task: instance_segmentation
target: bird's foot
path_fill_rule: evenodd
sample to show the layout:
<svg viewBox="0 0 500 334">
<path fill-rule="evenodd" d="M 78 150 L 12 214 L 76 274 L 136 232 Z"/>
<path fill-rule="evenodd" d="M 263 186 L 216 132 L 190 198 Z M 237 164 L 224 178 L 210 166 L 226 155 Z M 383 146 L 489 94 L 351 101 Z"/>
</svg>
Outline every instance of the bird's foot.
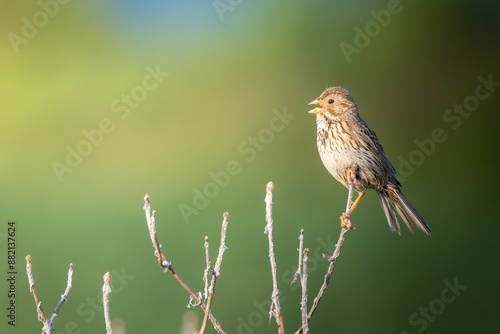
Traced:
<svg viewBox="0 0 500 334">
<path fill-rule="evenodd" d="M 340 226 L 343 228 L 351 230 L 355 229 L 355 227 L 353 226 L 349 215 L 344 212 L 343 212 L 341 216 L 340 217 L 341 223 L 340 221 Z"/>
<path fill-rule="evenodd" d="M 347 179 L 349 185 L 355 185 L 358 172 L 358 166 L 355 164 L 353 165 L 347 169 L 346 173 Z"/>
</svg>

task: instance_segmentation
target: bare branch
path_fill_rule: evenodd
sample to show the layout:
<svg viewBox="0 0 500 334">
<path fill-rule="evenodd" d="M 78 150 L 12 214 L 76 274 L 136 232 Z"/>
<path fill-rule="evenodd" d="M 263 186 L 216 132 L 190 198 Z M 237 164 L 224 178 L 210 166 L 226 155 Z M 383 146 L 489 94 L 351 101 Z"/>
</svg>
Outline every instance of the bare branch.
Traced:
<svg viewBox="0 0 500 334">
<path fill-rule="evenodd" d="M 278 327 L 279 333 L 284 334 L 285 332 L 282 313 L 280 302 L 280 297 L 278 285 L 277 274 L 277 267 L 274 250 L 273 229 L 272 206 L 273 202 L 272 201 L 274 186 L 273 182 L 269 182 L 266 187 L 266 195 L 265 199 L 266 207 L 266 222 L 267 222 L 264 233 L 268 235 L 269 247 L 269 255 L 271 267 L 272 279 L 273 283 L 272 302 L 270 312 L 270 317 L 275 317 Z"/>
<path fill-rule="evenodd" d="M 354 172 L 350 173 L 350 185 L 348 189 L 348 196 L 346 206 L 346 211 L 345 211 L 348 218 L 350 218 L 351 206 L 352 208 L 353 203 L 354 183 L 353 183 L 356 178 L 356 172 L 352 171 Z"/>
<path fill-rule="evenodd" d="M 223 214 L 223 219 L 221 231 L 221 238 L 218 255 L 214 269 L 215 271 L 215 275 L 218 277 L 220 274 L 220 269 L 222 261 L 222 258 L 224 253 L 227 248 L 225 242 L 229 215 L 228 211 Z"/>
<path fill-rule="evenodd" d="M 31 267 L 32 260 L 31 256 L 27 254 L 26 259 L 26 270 L 28 278 L 30 288 L 30 292 L 33 294 L 35 302 L 37 308 L 38 318 L 43 324 L 42 332 L 47 334 L 52 333 L 53 329 L 52 323 L 56 316 L 57 316 L 63 305 L 67 300 L 68 295 L 72 286 L 73 265 L 71 262 L 70 264 L 68 272 L 67 286 L 64 292 L 61 296 L 61 298 L 53 312 L 52 316 L 48 320 L 46 317 L 41 306 L 41 302 L 38 296 L 36 289 L 32 272 L 32 265 Z"/>
<path fill-rule="evenodd" d="M 65 290 L 63 294 L 62 293 L 61 298 L 56 307 L 52 315 L 48 321 L 52 325 L 53 321 L 59 312 L 63 305 L 67 300 L 68 295 L 70 290 L 72 286 L 73 265 L 72 263 L 71 263 L 70 262 L 68 273 L 67 285 Z"/>
<path fill-rule="evenodd" d="M 159 265 L 163 270 L 165 272 L 169 271 L 174 278 L 184 289 L 190 296 L 191 299 L 205 311 L 207 306 L 203 303 L 201 296 L 197 295 L 177 273 L 174 269 L 171 262 L 167 260 L 161 246 L 158 241 L 156 233 L 155 218 L 155 211 L 151 212 L 150 201 L 149 195 L 145 195 L 144 200 L 144 208 L 147 223 L 152 243 L 155 250 L 155 256 L 157 256 Z M 210 311 L 209 317 L 216 331 L 220 334 L 225 333 L 221 326 L 217 320 Z"/>
<path fill-rule="evenodd" d="M 304 334 L 308 334 L 309 332 L 308 324 L 307 303 L 307 281 L 308 275 L 307 271 L 308 267 L 309 249 L 307 248 L 302 252 L 304 253 L 303 258 L 301 277 L 302 296 L 301 299 L 301 310 L 302 330 Z"/>
<path fill-rule="evenodd" d="M 294 275 L 290 285 L 293 285 L 301 276 L 302 267 L 303 257 L 303 248 L 304 234 L 304 230 L 302 229 L 300 230 L 299 241 L 299 246 L 298 250 L 299 254 L 298 259 L 298 266 L 296 271 Z"/>
<path fill-rule="evenodd" d="M 112 334 L 112 330 L 110 314 L 109 305 L 111 290 L 110 282 L 111 282 L 112 277 L 110 273 L 106 272 L 103 278 L 104 283 L 102 288 L 103 294 L 103 305 L 105 322 L 106 330 L 107 334 Z"/>
<path fill-rule="evenodd" d="M 223 214 L 223 219 L 221 231 L 221 238 L 218 255 L 214 269 L 210 268 L 212 276 L 210 287 L 208 289 L 208 296 L 206 302 L 206 306 L 204 318 L 200 330 L 198 334 L 203 334 L 206 328 L 206 325 L 214 295 L 215 291 L 216 284 L 220 274 L 220 269 L 224 253 L 227 248 L 225 244 L 226 234 L 228 222 L 229 215 L 228 211 Z M 208 240 L 207 236 L 205 240 L 206 247 L 205 245 L 207 264 L 207 269 L 209 268 L 210 260 L 208 254 Z M 208 273 L 207 275 L 207 282 L 208 280 Z"/>
<path fill-rule="evenodd" d="M 26 270 L 28 278 L 29 283 L 30 291 L 33 295 L 35 303 L 37 308 L 38 318 L 43 324 L 42 332 L 48 334 L 52 333 L 52 328 L 45 315 L 42 308 L 35 286 L 31 265 L 32 259 L 30 255 L 26 255 Z"/>
<path fill-rule="evenodd" d="M 350 229 L 342 228 L 341 232 L 334 251 L 332 256 L 328 256 L 324 253 L 323 255 L 330 263 L 326 274 L 325 274 L 323 283 L 319 290 L 317 295 L 314 300 L 310 310 L 309 309 L 308 318 L 309 322 L 312 317 L 330 282 L 335 266 L 340 255 L 340 251 L 344 241 L 345 235 Z M 302 328 L 301 328 L 294 333 L 298 334 L 302 333 Z"/>
<path fill-rule="evenodd" d="M 166 271 L 170 268 L 171 264 L 166 258 L 159 243 L 157 238 L 156 231 L 155 219 L 156 211 L 151 211 L 150 202 L 150 198 L 148 194 L 144 198 L 145 203 L 143 208 L 145 212 L 146 216 L 147 223 L 152 243 L 155 250 L 155 254 L 158 258 L 159 265 Z"/>
<path fill-rule="evenodd" d="M 345 235 L 350 229 L 343 227 L 342 228 L 332 256 L 329 256 L 323 253 L 323 257 L 329 261 L 330 263 L 326 274 L 325 274 L 323 283 L 318 292 L 318 293 L 313 302 L 313 304 L 308 314 L 308 322 L 311 319 L 318 305 L 330 282 L 335 266 L 340 255 L 341 248 L 343 244 L 345 239 Z M 356 173 L 354 172 L 350 174 L 350 178 L 351 178 L 348 190 L 348 196 L 346 206 L 346 215 L 347 219 L 350 219 L 350 214 L 351 208 L 353 204 L 353 197 L 354 187 L 353 182 L 356 178 Z M 303 332 L 303 328 L 301 328 L 294 333 L 299 334 Z"/>
<path fill-rule="evenodd" d="M 203 277 L 204 283 L 204 296 L 206 300 L 208 297 L 209 291 L 209 280 L 208 278 L 213 269 L 212 270 L 211 263 L 211 262 L 209 254 L 209 241 L 208 236 L 205 236 L 204 248 L 205 248 L 206 269 L 205 269 Z"/>
<path fill-rule="evenodd" d="M 204 334 L 206 327 L 210 310 L 212 297 L 213 295 L 213 291 L 215 284 L 216 280 L 213 274 L 213 269 L 211 266 L 211 262 L 209 254 L 209 245 L 208 236 L 206 236 L 204 245 L 205 249 L 206 264 L 206 268 L 204 272 L 204 286 L 205 284 L 204 293 L 205 299 L 207 303 L 201 327 L 198 334 Z M 212 280 L 209 286 L 209 280 L 208 278 L 211 273 L 212 275 Z"/>
</svg>

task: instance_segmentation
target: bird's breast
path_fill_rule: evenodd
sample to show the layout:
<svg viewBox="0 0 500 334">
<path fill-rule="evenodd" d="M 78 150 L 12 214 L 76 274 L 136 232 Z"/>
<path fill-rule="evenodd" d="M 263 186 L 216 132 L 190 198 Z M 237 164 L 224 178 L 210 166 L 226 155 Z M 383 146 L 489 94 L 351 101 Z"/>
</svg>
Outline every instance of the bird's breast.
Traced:
<svg viewBox="0 0 500 334">
<path fill-rule="evenodd" d="M 347 179 L 347 170 L 353 166 L 358 166 L 360 182 L 358 190 L 363 190 L 371 185 L 376 178 L 373 167 L 366 164 L 371 164 L 370 159 L 371 154 L 367 150 L 365 146 L 360 145 L 356 138 L 355 132 L 348 128 L 344 122 L 333 122 L 320 127 L 318 126 L 317 144 L 320 157 L 324 165 L 334 178 L 346 187 L 350 186 Z"/>
</svg>

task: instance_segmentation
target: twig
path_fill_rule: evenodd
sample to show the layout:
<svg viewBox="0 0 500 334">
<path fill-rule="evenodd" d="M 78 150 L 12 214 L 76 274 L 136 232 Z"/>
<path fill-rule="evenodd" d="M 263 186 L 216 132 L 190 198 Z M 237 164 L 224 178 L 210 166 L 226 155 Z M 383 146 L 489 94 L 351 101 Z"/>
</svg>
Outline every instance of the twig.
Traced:
<svg viewBox="0 0 500 334">
<path fill-rule="evenodd" d="M 344 241 L 345 235 L 350 229 L 342 228 L 341 232 L 334 251 L 331 257 L 324 254 L 323 255 L 330 263 L 326 274 L 325 274 L 323 283 L 319 290 L 317 295 L 314 300 L 310 310 L 308 314 L 308 322 L 311 319 L 330 282 L 337 260 L 340 255 L 340 250 Z M 294 333 L 298 334 L 302 333 L 302 328 L 301 328 Z"/>
<path fill-rule="evenodd" d="M 204 314 L 204 316 L 200 330 L 199 329 L 198 334 L 204 334 L 210 310 L 213 293 L 213 289 L 216 281 L 216 279 L 213 273 L 213 269 L 211 266 L 211 261 L 209 255 L 209 245 L 208 236 L 206 236 L 204 245 L 205 249 L 206 267 L 204 274 L 204 294 L 206 301 L 206 308 Z M 208 278 L 211 273 L 212 275 L 212 279 L 210 285 L 209 284 Z"/>
<path fill-rule="evenodd" d="M 265 199 L 266 207 L 266 222 L 267 222 L 264 233 L 268 235 L 269 245 L 269 255 L 271 267 L 272 279 L 273 283 L 272 302 L 270 310 L 270 318 L 273 317 L 275 318 L 278 326 L 279 333 L 284 334 L 285 332 L 280 302 L 280 297 L 278 285 L 277 274 L 277 267 L 274 250 L 273 231 L 272 204 L 272 199 L 273 195 L 272 193 L 274 186 L 273 182 L 269 182 L 266 187 L 266 195 Z"/>
<path fill-rule="evenodd" d="M 206 310 L 206 306 L 203 302 L 202 298 L 193 291 L 187 284 L 177 273 L 174 269 L 171 262 L 167 260 L 167 259 L 158 241 L 156 233 L 155 218 L 155 211 L 151 212 L 150 201 L 149 195 L 145 195 L 144 199 L 145 203 L 143 208 L 145 212 L 147 224 L 149 229 L 150 236 L 153 246 L 155 250 L 155 256 L 157 256 L 159 265 L 160 265 L 164 272 L 170 272 L 171 274 L 190 296 L 191 299 L 202 308 L 203 312 Z M 210 311 L 209 317 L 214 327 L 219 334 L 225 333 L 221 326 L 217 320 Z"/>
<path fill-rule="evenodd" d="M 32 259 L 30 255 L 26 255 L 26 269 L 29 283 L 30 291 L 33 295 L 35 303 L 37 308 L 38 318 L 43 324 L 42 332 L 48 334 L 52 333 L 52 328 L 45 315 L 41 306 L 41 301 L 40 301 L 35 287 L 34 278 L 33 278 L 31 265 Z"/>
<path fill-rule="evenodd" d="M 299 247 L 298 249 L 299 253 L 298 262 L 298 266 L 297 270 L 294 275 L 291 285 L 295 283 L 299 278 L 302 287 L 301 308 L 300 306 L 301 311 L 302 331 L 307 334 L 309 331 L 308 327 L 307 308 L 307 266 L 309 253 L 309 249 L 307 247 L 304 251 L 303 247 L 304 235 L 304 231 L 305 230 L 301 229 L 299 237 Z"/>
<path fill-rule="evenodd" d="M 225 212 L 223 215 L 223 220 L 221 230 L 221 239 L 219 248 L 218 255 L 214 269 L 215 273 L 215 276 L 218 278 L 220 274 L 220 269 L 222 261 L 222 258 L 224 253 L 227 248 L 225 243 L 226 237 L 227 228 L 229 216 L 229 212 Z"/>
<path fill-rule="evenodd" d="M 303 258 L 303 246 L 304 234 L 304 230 L 302 229 L 300 230 L 299 241 L 299 246 L 298 250 L 299 254 L 298 259 L 298 266 L 290 285 L 292 285 L 301 277 Z"/>
<path fill-rule="evenodd" d="M 31 263 L 32 259 L 30 255 L 26 255 L 26 269 L 30 288 L 30 292 L 33 294 L 36 306 L 37 306 L 38 319 L 43 323 L 43 328 L 42 332 L 47 333 L 47 334 L 52 333 L 53 329 L 52 323 L 56 316 L 57 316 L 63 305 L 67 300 L 68 295 L 70 291 L 72 284 L 73 265 L 71 262 L 70 264 L 68 272 L 67 286 L 64 292 L 61 296 L 61 298 L 53 312 L 52 316 L 48 319 L 46 318 L 41 306 L 41 301 L 40 301 L 36 290 L 33 276 Z"/>
<path fill-rule="evenodd" d="M 309 334 L 308 322 L 307 303 L 307 281 L 308 275 L 307 271 L 308 265 L 309 250 L 307 247 L 304 251 L 303 262 L 302 266 L 301 279 L 302 294 L 301 301 L 302 326 L 302 330 L 304 334 Z"/>
<path fill-rule="evenodd" d="M 221 231 L 221 238 L 218 255 L 214 269 L 210 268 L 210 261 L 208 254 L 208 239 L 206 236 L 206 251 L 207 269 L 209 268 L 211 269 L 212 277 L 211 283 L 208 289 L 208 296 L 206 300 L 206 306 L 204 318 L 200 330 L 197 334 L 203 334 L 206 328 L 206 325 L 210 311 L 211 306 L 215 292 L 216 283 L 220 274 L 220 269 L 224 253 L 227 248 L 225 244 L 226 234 L 228 222 L 229 215 L 228 211 L 223 214 L 223 219 Z M 208 280 L 208 273 L 207 275 L 207 282 Z"/>
<path fill-rule="evenodd" d="M 63 294 L 62 293 L 61 298 L 56 307 L 52 315 L 48 321 L 52 325 L 53 321 L 59 312 L 63 305 L 67 300 L 68 295 L 70 290 L 72 286 L 73 265 L 72 263 L 71 263 L 70 262 L 68 273 L 67 285 L 65 290 Z"/>
<path fill-rule="evenodd" d="M 206 300 L 208 297 L 209 291 L 208 293 L 209 287 L 209 282 L 208 278 L 210 274 L 213 270 L 211 266 L 211 262 L 209 254 L 209 241 L 208 236 L 205 236 L 204 248 L 205 248 L 206 269 L 205 269 L 203 277 L 204 283 L 204 296 Z"/>
<path fill-rule="evenodd" d="M 349 174 L 350 178 L 349 182 L 350 180 L 348 191 L 348 196 L 346 206 L 346 216 L 350 219 L 351 208 L 353 204 L 354 183 L 354 181 L 356 178 L 356 171 L 355 173 L 354 171 Z"/>
<path fill-rule="evenodd" d="M 109 305 L 111 290 L 110 284 L 112 277 L 110 273 L 106 272 L 103 278 L 104 283 L 102 288 L 103 294 L 103 304 L 104 314 L 106 329 L 107 334 L 112 334 L 112 330 L 110 314 Z"/>
<path fill-rule="evenodd" d="M 335 266 L 340 255 L 341 248 L 345 239 L 345 234 L 351 229 L 342 228 L 332 256 L 329 256 L 323 253 L 323 257 L 329 261 L 330 263 L 326 274 L 325 274 L 323 283 L 318 292 L 309 311 L 308 316 L 309 322 L 312 317 L 330 282 Z M 349 190 L 346 208 L 346 214 L 349 218 L 350 211 L 352 204 L 352 197 L 354 189 L 352 182 L 349 187 Z M 303 329 L 301 328 L 294 333 L 297 334 L 302 333 Z M 352 177 L 355 178 L 355 174 L 353 172 Z"/>
</svg>

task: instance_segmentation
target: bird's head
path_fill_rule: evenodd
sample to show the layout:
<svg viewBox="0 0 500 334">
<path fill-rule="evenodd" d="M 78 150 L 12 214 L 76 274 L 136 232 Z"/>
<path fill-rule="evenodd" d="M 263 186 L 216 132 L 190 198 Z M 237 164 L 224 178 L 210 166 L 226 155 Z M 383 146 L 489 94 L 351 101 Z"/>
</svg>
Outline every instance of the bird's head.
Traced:
<svg viewBox="0 0 500 334">
<path fill-rule="evenodd" d="M 308 104 L 312 105 L 316 105 L 320 106 L 309 111 L 309 113 L 320 115 L 330 119 L 333 119 L 342 115 L 348 112 L 357 112 L 357 106 L 349 92 L 345 89 L 341 87 L 337 86 L 328 88 L 316 99 Z"/>
</svg>

